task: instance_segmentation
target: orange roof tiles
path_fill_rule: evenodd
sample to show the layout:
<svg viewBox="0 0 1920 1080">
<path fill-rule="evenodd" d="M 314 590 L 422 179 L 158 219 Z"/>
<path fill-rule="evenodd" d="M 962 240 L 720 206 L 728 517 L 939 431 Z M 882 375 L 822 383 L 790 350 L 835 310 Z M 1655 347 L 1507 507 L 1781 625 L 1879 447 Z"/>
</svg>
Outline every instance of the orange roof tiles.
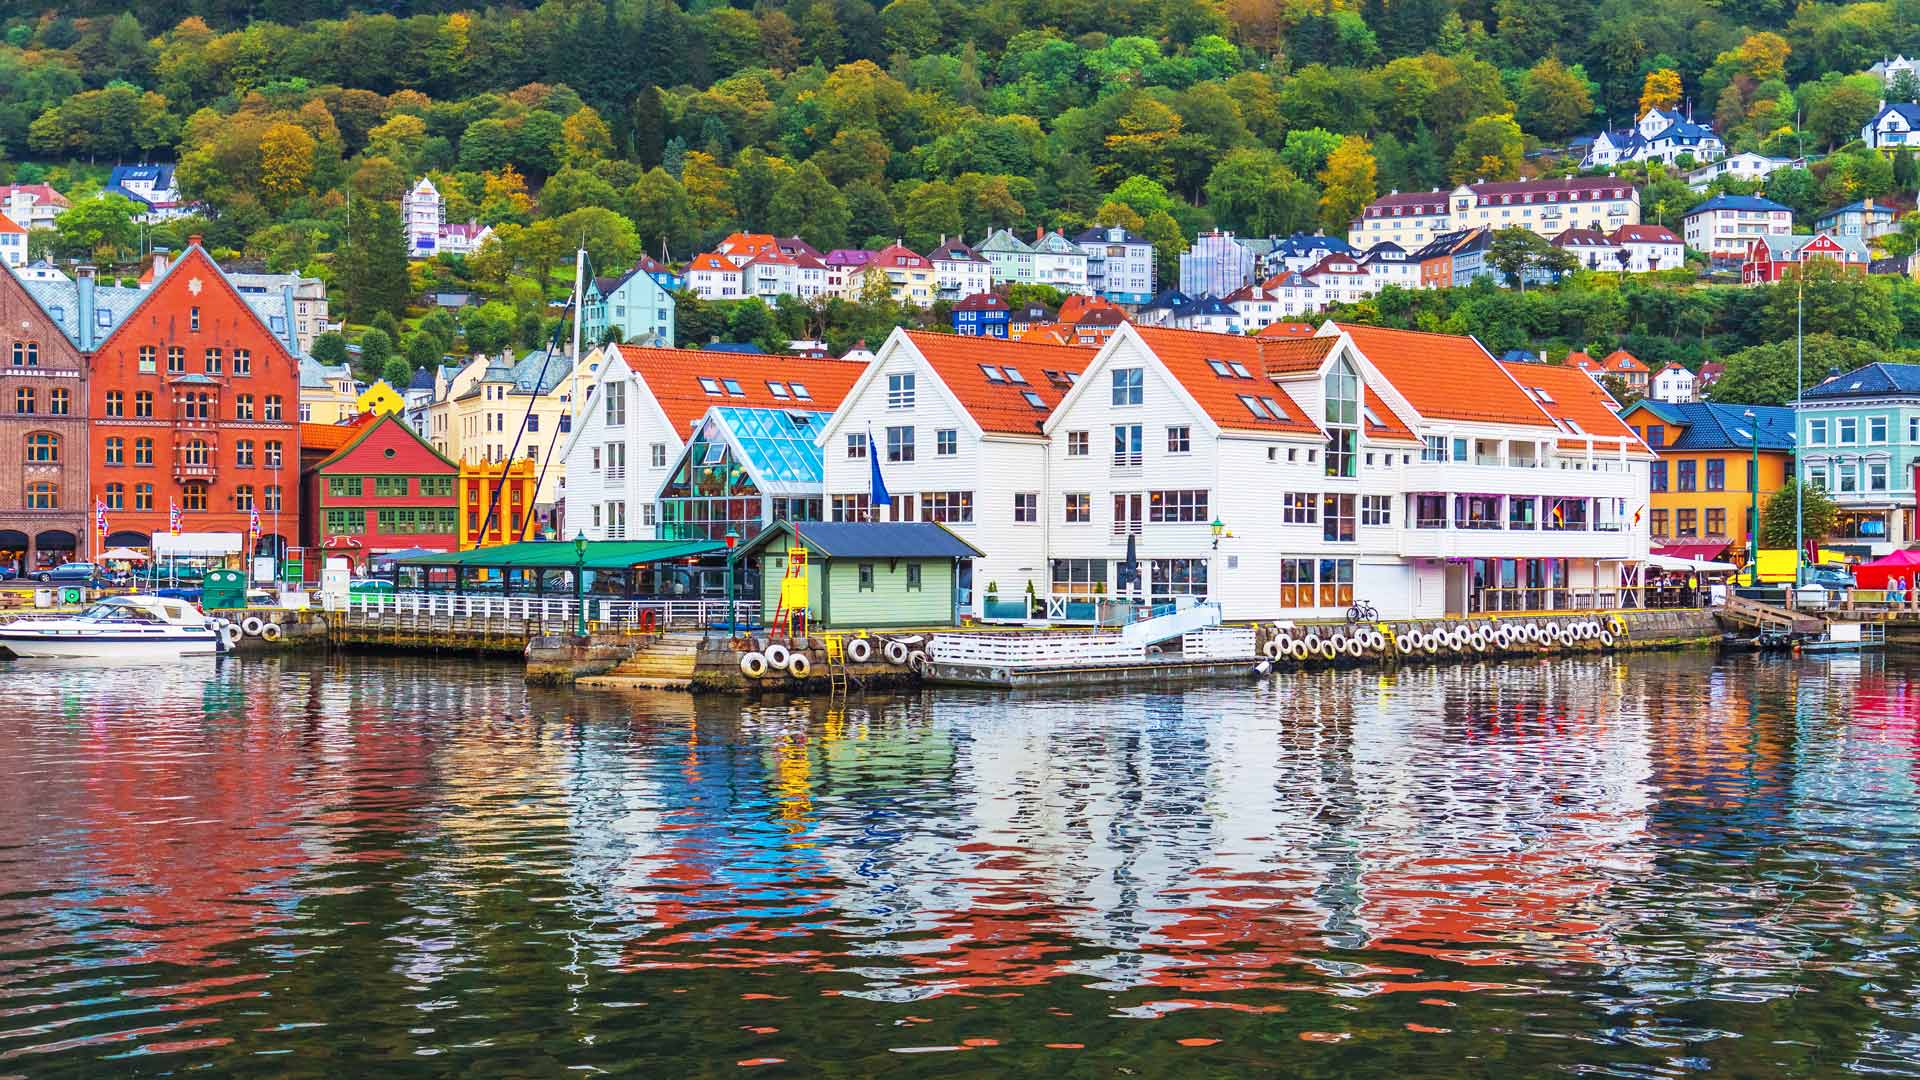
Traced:
<svg viewBox="0 0 1920 1080">
<path fill-rule="evenodd" d="M 1603 364 L 1607 371 L 1622 372 L 1644 372 L 1650 370 L 1646 365 L 1631 354 L 1624 350 L 1615 350 L 1604 359 Z"/>
<path fill-rule="evenodd" d="M 740 273 L 740 268 L 726 256 L 712 253 L 701 253 L 693 258 L 688 267 L 688 271 L 715 271 L 727 273 Z"/>
<path fill-rule="evenodd" d="M 363 413 L 346 423 L 334 424 L 300 423 L 300 447 L 307 451 L 325 451 L 330 453 L 342 449 L 355 438 L 361 428 L 375 414 Z"/>
<path fill-rule="evenodd" d="M 618 350 L 630 369 L 644 381 L 676 431 L 683 434 L 714 405 L 802 409 L 825 412 L 835 411 L 866 367 L 865 363 L 788 356 L 655 348 L 620 345 Z M 810 394 L 810 400 L 775 397 L 767 382 L 802 383 Z M 703 377 L 715 380 L 735 380 L 742 393 L 709 394 L 698 381 Z"/>
<path fill-rule="evenodd" d="M 1117 305 L 1102 297 L 1091 297 L 1081 294 L 1071 294 L 1063 301 L 1055 317 L 1060 323 L 1077 324 L 1088 314 L 1095 311 L 1111 311 L 1119 315 L 1120 311 Z"/>
<path fill-rule="evenodd" d="M 1364 405 L 1368 415 L 1365 427 L 1367 437 L 1373 439 L 1415 442 L 1419 441 L 1405 422 L 1370 388 L 1364 388 Z"/>
<path fill-rule="evenodd" d="M 1274 342 L 1241 336 L 1155 327 L 1137 327 L 1138 336 L 1216 424 L 1227 430 L 1321 434 L 1320 430 L 1284 390 L 1260 374 L 1265 367 L 1261 355 L 1263 347 L 1273 347 Z M 1237 362 L 1251 374 L 1246 378 L 1216 374 L 1209 361 Z M 1255 414 L 1243 399 L 1255 398 L 1267 413 L 1277 406 L 1283 418 L 1276 420 Z"/>
<path fill-rule="evenodd" d="M 1035 435 L 1072 382 L 1096 354 L 1085 348 L 911 331 L 908 340 L 984 431 Z M 1011 367 L 1024 381 L 991 381 L 981 365 L 991 365 L 1004 374 Z M 1025 394 L 1033 393 L 1044 407 L 1034 407 Z"/>
<path fill-rule="evenodd" d="M 1258 336 L 1263 337 L 1279 337 L 1283 338 L 1302 337 L 1311 337 L 1316 331 L 1316 327 L 1309 323 L 1299 322 L 1286 322 L 1282 321 L 1270 324 L 1259 331 Z"/>
<path fill-rule="evenodd" d="M 1611 399 L 1591 376 L 1578 368 L 1530 363 L 1502 363 L 1501 366 L 1562 429 L 1607 438 L 1625 438 L 1631 450 L 1646 452 L 1646 447 L 1610 407 Z M 1563 448 L 1584 448 L 1587 440 L 1580 438 L 1564 438 L 1558 441 Z M 1606 443 L 1608 448 L 1618 444 Z"/>
<path fill-rule="evenodd" d="M 1472 337 L 1392 329 L 1354 324 L 1332 324 L 1348 333 L 1359 350 L 1423 418 L 1552 427 L 1551 420 L 1507 375 L 1496 360 Z"/>
<path fill-rule="evenodd" d="M 1054 345 L 1068 345 L 1070 340 L 1065 329 L 1057 323 L 1048 322 L 1030 324 L 1026 330 L 1021 332 L 1015 340 L 1022 343 Z"/>
<path fill-rule="evenodd" d="M 1269 376 L 1307 373 L 1317 370 L 1337 343 L 1338 338 L 1329 336 L 1309 338 L 1253 338 L 1263 372 Z"/>
</svg>

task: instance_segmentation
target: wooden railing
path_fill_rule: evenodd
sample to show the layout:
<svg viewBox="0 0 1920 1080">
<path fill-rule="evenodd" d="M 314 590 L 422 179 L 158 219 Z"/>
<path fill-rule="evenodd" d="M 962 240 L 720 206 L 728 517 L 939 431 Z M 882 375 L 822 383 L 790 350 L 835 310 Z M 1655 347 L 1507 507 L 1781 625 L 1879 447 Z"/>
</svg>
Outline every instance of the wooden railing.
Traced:
<svg viewBox="0 0 1920 1080">
<path fill-rule="evenodd" d="M 988 633 L 984 634 L 942 634 L 932 637 L 929 652 L 934 663 L 966 666 L 1033 669 L 1138 664 L 1149 661 L 1148 646 L 1128 644 L 1116 633 Z M 1255 659 L 1254 632 L 1251 628 L 1215 628 L 1195 631 L 1182 636 L 1180 658 L 1188 660 L 1235 661 Z"/>
</svg>

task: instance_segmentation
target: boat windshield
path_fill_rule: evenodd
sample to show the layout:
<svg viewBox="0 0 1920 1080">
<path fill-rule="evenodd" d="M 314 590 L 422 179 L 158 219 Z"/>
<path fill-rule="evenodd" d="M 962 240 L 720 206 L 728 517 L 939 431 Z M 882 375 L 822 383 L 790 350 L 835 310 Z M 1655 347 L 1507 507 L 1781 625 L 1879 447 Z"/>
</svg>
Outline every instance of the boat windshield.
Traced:
<svg viewBox="0 0 1920 1080">
<path fill-rule="evenodd" d="M 92 621 L 154 622 L 160 621 L 153 613 L 125 604 L 103 602 L 94 605 L 81 613 L 80 618 Z"/>
</svg>

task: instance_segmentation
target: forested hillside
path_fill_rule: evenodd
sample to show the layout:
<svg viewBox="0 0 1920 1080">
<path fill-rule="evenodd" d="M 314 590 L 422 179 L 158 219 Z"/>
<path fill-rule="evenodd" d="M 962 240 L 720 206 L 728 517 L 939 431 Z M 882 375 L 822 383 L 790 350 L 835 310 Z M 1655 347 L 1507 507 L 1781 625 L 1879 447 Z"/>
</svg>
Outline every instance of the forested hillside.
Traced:
<svg viewBox="0 0 1920 1080">
<path fill-rule="evenodd" d="M 893 0 L 793 0 L 742 7 L 697 0 L 555 0 L 537 7 L 470 9 L 456 2 L 166 0 L 139 4 L 78 0 L 0 23 L 0 137 L 10 181 L 47 180 L 80 195 L 115 161 L 178 160 L 182 191 L 207 211 L 171 231 L 201 230 L 217 250 L 336 275 L 351 230 L 385 228 L 380 211 L 418 174 L 433 173 L 455 218 L 496 224 L 501 242 L 457 269 L 484 289 L 544 278 L 584 236 L 601 266 L 664 248 L 681 259 L 735 227 L 799 235 L 821 248 L 902 238 L 921 251 L 945 234 L 980 237 L 989 228 L 1126 223 L 1157 242 L 1164 272 L 1195 231 L 1215 225 L 1248 233 L 1337 231 L 1378 192 L 1572 169 L 1568 159 L 1532 154 L 1659 104 L 1711 117 L 1733 150 L 1819 154 L 1844 148 L 1884 95 L 1865 67 L 1888 55 L 1920 51 L 1920 1 L 1786 4 L 1780 0 L 1348 0 Z M 1805 211 L 1831 199 L 1913 186 L 1885 158 L 1840 154 L 1778 195 Z M 1648 219 L 1672 219 L 1692 196 L 1657 167 L 1643 201 Z M 87 249 L 131 239 L 111 227 L 59 241 Z M 393 308 L 398 298 L 359 294 L 351 306 Z"/>
</svg>

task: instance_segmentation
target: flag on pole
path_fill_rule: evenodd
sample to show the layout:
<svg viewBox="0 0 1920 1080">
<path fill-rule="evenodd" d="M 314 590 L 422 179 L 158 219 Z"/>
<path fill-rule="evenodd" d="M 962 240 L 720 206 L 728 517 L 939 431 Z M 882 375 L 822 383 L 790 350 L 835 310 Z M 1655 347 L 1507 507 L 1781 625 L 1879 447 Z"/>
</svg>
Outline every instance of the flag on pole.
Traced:
<svg viewBox="0 0 1920 1080">
<path fill-rule="evenodd" d="M 261 523 L 258 509 L 255 507 L 250 509 L 249 530 L 249 546 L 250 550 L 257 545 L 261 534 Z"/>
<path fill-rule="evenodd" d="M 868 454 L 870 462 L 870 510 L 875 510 L 882 506 L 891 506 L 892 498 L 887 488 L 880 468 L 879 457 L 880 449 L 874 440 L 870 424 L 868 434 Z"/>
<path fill-rule="evenodd" d="M 169 509 L 168 530 L 173 535 L 179 535 L 182 530 L 182 518 L 180 509 L 174 499 L 169 498 Z"/>
<path fill-rule="evenodd" d="M 104 551 L 106 538 L 108 534 L 108 520 L 104 501 L 96 500 L 95 527 L 99 535 L 99 547 Z"/>
</svg>

